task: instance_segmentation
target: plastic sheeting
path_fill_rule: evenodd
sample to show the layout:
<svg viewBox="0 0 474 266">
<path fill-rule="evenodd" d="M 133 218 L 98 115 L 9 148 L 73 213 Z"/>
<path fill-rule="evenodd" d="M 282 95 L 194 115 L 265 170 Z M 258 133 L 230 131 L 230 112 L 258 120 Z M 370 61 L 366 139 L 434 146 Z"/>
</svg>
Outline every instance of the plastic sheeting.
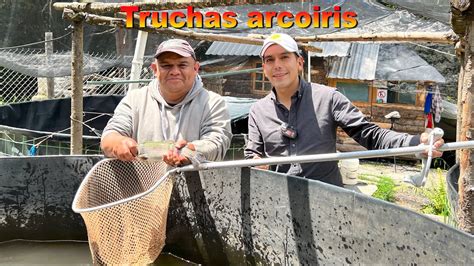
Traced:
<svg viewBox="0 0 474 266">
<path fill-rule="evenodd" d="M 407 209 L 351 191 L 316 181 L 261 170 L 244 168 L 226 168 L 224 169 L 187 174 L 178 178 L 175 183 L 176 193 L 170 205 L 169 221 L 184 226 L 168 231 L 168 247 L 180 247 L 183 253 L 173 253 L 187 259 L 193 249 L 185 244 L 193 243 L 204 259 L 192 261 L 211 265 L 274 264 L 282 265 L 373 264 L 472 264 L 474 239 L 472 236 Z"/>
<path fill-rule="evenodd" d="M 452 120 L 456 120 L 457 118 L 457 105 L 444 100 L 442 101 L 443 109 L 443 110 L 441 114 L 442 117 L 448 119 Z"/>
<path fill-rule="evenodd" d="M 71 52 L 57 52 L 47 57 L 42 50 L 24 49 L 10 49 L 8 50 L 0 50 L 0 67 L 4 67 L 32 77 L 44 77 L 48 78 L 70 76 L 71 74 Z M 87 75 L 100 72 L 108 69 L 112 67 L 131 67 L 132 57 L 128 56 L 124 57 L 117 57 L 113 55 L 95 54 L 84 54 L 83 69 L 84 75 Z M 148 65 L 152 62 L 152 57 L 146 57 L 144 65 Z"/>
<path fill-rule="evenodd" d="M 414 51 L 403 45 L 395 44 L 382 44 L 379 53 L 379 57 L 377 63 L 377 67 L 375 77 L 377 80 L 400 81 L 430 81 L 438 83 L 445 83 L 446 81 L 444 77 L 433 67 L 424 60 Z"/>
<path fill-rule="evenodd" d="M 412 13 L 429 18 L 435 19 L 446 24 L 450 23 L 450 0 L 378 0 L 380 2 L 396 6 L 407 10 Z"/>
<path fill-rule="evenodd" d="M 0 208 L 0 242 L 14 239 L 57 240 L 82 240 L 87 239 L 85 227 L 80 215 L 73 212 L 71 208 L 71 202 L 80 183 L 92 166 L 100 160 L 102 156 L 40 156 L 36 157 L 1 157 L 0 162 Z"/>
<path fill-rule="evenodd" d="M 449 31 L 450 27 L 446 24 L 411 13 L 406 10 L 394 10 L 372 0 L 341 0 L 339 1 L 326 1 L 322 3 L 318 1 L 310 2 L 278 3 L 270 5 L 252 5 L 220 7 L 194 10 L 202 12 L 214 11 L 222 14 L 227 11 L 232 11 L 238 14 L 237 18 L 239 22 L 236 28 L 227 29 L 223 28 L 219 29 L 184 29 L 200 32 L 225 33 L 233 35 L 266 34 L 273 32 L 283 32 L 295 36 L 303 36 L 341 32 L 384 32 L 403 31 L 407 32 L 416 31 L 430 32 L 441 31 Z M 329 28 L 315 27 L 301 28 L 296 26 L 286 29 L 280 28 L 275 25 L 269 28 L 250 29 L 247 24 L 248 13 L 256 11 L 264 13 L 268 11 L 278 12 L 285 11 L 295 14 L 302 11 L 312 14 L 314 5 L 319 5 L 322 10 L 333 10 L 335 5 L 341 6 L 341 12 L 352 11 L 357 13 L 358 26 L 354 29 L 336 28 L 329 22 Z M 6 67 L 27 75 L 38 77 L 57 77 L 70 75 L 70 53 L 56 54 L 50 58 L 48 64 L 44 54 L 33 54 L 23 55 L 17 52 L 0 51 L 0 66 Z M 86 55 L 84 61 L 84 75 L 101 71 L 124 62 L 128 64 L 128 59 L 123 61 L 117 58 L 96 57 L 92 55 Z M 326 55 L 324 50 L 322 56 L 340 56 L 347 52 L 348 46 L 343 50 L 335 50 Z M 425 5 L 416 5 L 417 14 L 421 14 Z M 240 51 L 243 47 L 239 46 L 239 52 L 248 56 L 249 52 Z M 415 10 L 412 5 L 406 7 Z M 413 0 L 404 2 L 421 2 Z M 120 1 L 107 1 L 111 2 L 122 2 Z M 432 8 L 437 11 L 440 8 Z"/>
<path fill-rule="evenodd" d="M 368 264 L 421 264 L 472 265 L 474 240 L 472 236 L 407 209 L 354 192 L 315 181 L 272 172 L 246 168 L 227 168 L 218 170 L 187 173 L 178 177 L 175 183 L 169 211 L 166 251 L 197 263 L 204 263 L 208 265 L 277 264 L 285 265 Z M 0 158 L 0 242 L 15 239 L 86 240 L 86 231 L 79 215 L 74 213 L 70 207 L 73 197 L 83 177 L 101 157 L 97 156 L 45 156 L 41 157 Z"/>
<path fill-rule="evenodd" d="M 221 13 L 228 11 L 232 11 L 238 14 L 238 27 L 230 29 L 199 29 L 193 28 L 192 31 L 209 32 L 220 32 L 228 34 L 237 34 L 241 35 L 254 34 L 268 34 L 272 32 L 283 32 L 295 36 L 304 36 L 309 35 L 351 31 L 364 32 L 381 32 L 404 31 L 422 31 L 426 32 L 445 31 L 449 31 L 450 27 L 446 24 L 428 19 L 419 15 L 415 15 L 405 10 L 395 10 L 374 1 L 368 0 L 341 0 L 339 1 L 316 1 L 312 2 L 278 3 L 270 5 L 256 5 L 234 6 L 211 8 L 194 10 L 203 12 L 213 11 Z M 290 28 L 284 29 L 278 27 L 251 29 L 247 27 L 247 14 L 254 11 L 263 12 L 279 12 L 286 11 L 295 14 L 302 11 L 312 14 L 314 5 L 319 5 L 322 10 L 334 10 L 333 6 L 337 5 L 341 7 L 341 12 L 350 11 L 355 11 L 357 14 L 358 25 L 355 29 L 334 28 L 331 22 L 329 28 L 317 28 L 309 27 L 305 29 L 294 26 Z"/>
<path fill-rule="evenodd" d="M 233 122 L 243 119 L 247 119 L 251 105 L 257 101 L 256 99 L 246 98 L 229 97 L 225 97 L 225 98 L 230 115 Z"/>
<path fill-rule="evenodd" d="M 26 135 L 37 136 L 48 134 L 66 129 L 70 127 L 70 99 L 56 99 L 52 100 L 30 102 L 0 106 L 0 127 L 5 130 L 18 132 Z M 93 120 L 87 123 L 88 127 L 84 126 L 83 130 L 85 137 L 92 137 L 97 140 L 96 134 L 90 130 L 90 127 L 94 128 L 96 132 L 101 133 L 103 129 L 113 113 L 117 105 L 124 96 L 86 96 L 84 99 L 84 114 L 83 121 Z M 227 103 L 232 122 L 236 122 L 247 117 L 251 105 L 256 101 L 255 99 L 228 97 L 224 97 Z M 69 139 L 69 129 L 61 134 L 56 134 L 51 138 L 64 139 Z M 233 128 L 233 133 L 236 134 L 242 133 L 237 128 Z"/>
</svg>

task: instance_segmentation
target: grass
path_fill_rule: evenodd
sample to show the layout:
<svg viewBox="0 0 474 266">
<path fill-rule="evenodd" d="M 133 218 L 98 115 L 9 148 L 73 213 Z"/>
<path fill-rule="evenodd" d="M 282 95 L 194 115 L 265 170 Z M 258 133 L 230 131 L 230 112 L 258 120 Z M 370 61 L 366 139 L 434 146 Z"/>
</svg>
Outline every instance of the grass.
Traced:
<svg viewBox="0 0 474 266">
<path fill-rule="evenodd" d="M 395 189 L 396 185 L 392 178 L 390 177 L 385 176 L 381 176 L 377 182 L 376 184 L 377 188 L 377 189 L 372 196 L 379 199 L 390 202 L 395 202 Z"/>
<path fill-rule="evenodd" d="M 377 175 L 367 174 L 360 174 L 359 176 L 358 174 L 358 179 L 366 182 L 372 184 L 376 184 L 381 177 L 382 176 Z"/>
<path fill-rule="evenodd" d="M 437 169 L 436 179 L 435 179 L 432 187 L 428 188 L 422 190 L 422 194 L 429 199 L 429 203 L 422 208 L 422 212 L 428 214 L 440 215 L 446 217 L 450 217 L 450 208 L 448 200 L 446 185 L 444 181 L 442 173 L 440 169 Z"/>
<path fill-rule="evenodd" d="M 447 189 L 445 179 L 446 171 L 442 169 L 447 167 L 444 160 L 440 159 L 434 161 L 434 165 L 439 168 L 435 171 L 431 171 L 428 181 L 425 187 L 415 187 L 399 181 L 401 176 L 394 180 L 390 178 L 390 174 L 384 174 L 379 171 L 369 171 L 358 175 L 358 179 L 364 183 L 376 186 L 376 190 L 371 196 L 385 201 L 394 203 L 401 206 L 411 209 L 419 213 L 436 215 L 440 217 L 439 220 L 456 228 L 456 221 L 455 214 L 451 213 L 451 209 L 447 193 Z"/>
</svg>

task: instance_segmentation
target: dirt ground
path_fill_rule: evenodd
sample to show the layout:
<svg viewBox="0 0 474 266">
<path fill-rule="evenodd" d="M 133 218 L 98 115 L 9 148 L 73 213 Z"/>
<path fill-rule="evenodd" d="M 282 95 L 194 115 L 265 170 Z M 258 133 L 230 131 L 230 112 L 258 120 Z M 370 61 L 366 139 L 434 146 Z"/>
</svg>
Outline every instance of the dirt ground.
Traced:
<svg viewBox="0 0 474 266">
<path fill-rule="evenodd" d="M 395 204 L 420 212 L 424 205 L 428 204 L 429 200 L 423 195 L 421 188 L 417 188 L 403 181 L 404 177 L 421 173 L 422 168 L 421 163 L 398 161 L 395 164 L 387 160 L 382 162 L 360 160 L 358 175 L 363 176 L 370 180 L 357 179 L 357 185 L 345 185 L 346 188 L 357 191 L 370 196 L 377 190 L 376 181 L 382 176 L 391 177 L 397 186 L 395 190 Z M 425 186 L 428 188 L 432 186 L 441 178 L 445 178 L 448 170 L 430 169 L 429 177 Z"/>
</svg>

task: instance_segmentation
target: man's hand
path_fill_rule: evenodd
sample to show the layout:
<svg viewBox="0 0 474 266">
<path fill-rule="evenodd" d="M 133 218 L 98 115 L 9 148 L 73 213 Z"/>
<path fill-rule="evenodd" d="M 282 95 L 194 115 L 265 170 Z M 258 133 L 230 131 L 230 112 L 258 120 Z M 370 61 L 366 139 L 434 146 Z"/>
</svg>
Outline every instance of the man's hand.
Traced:
<svg viewBox="0 0 474 266">
<path fill-rule="evenodd" d="M 254 167 L 260 169 L 265 170 L 269 170 L 269 165 L 258 165 L 260 166 L 256 166 Z M 261 157 L 257 155 L 254 155 L 253 159 L 261 159 Z"/>
<path fill-rule="evenodd" d="M 195 146 L 191 143 L 189 143 L 185 140 L 180 140 L 175 143 L 175 147 L 172 149 L 168 150 L 167 154 L 163 156 L 163 161 L 168 164 L 168 165 L 178 167 L 176 166 L 181 166 L 186 165 L 191 163 L 189 159 L 182 155 L 181 156 L 180 150 L 186 147 L 191 150 L 195 151 Z"/>
<path fill-rule="evenodd" d="M 101 147 L 104 152 L 106 156 L 113 157 L 123 161 L 130 161 L 135 160 L 138 153 L 138 145 L 136 141 L 129 137 L 123 136 L 116 132 L 112 132 L 107 135 L 102 139 L 101 143 Z"/>
<path fill-rule="evenodd" d="M 444 140 L 445 139 L 441 138 L 437 140 L 436 140 L 433 145 L 432 156 L 434 158 L 441 157 L 443 153 L 442 151 L 438 151 L 437 149 L 444 145 Z M 424 133 L 422 133 L 420 137 L 420 144 L 430 145 L 430 134 L 426 132 Z M 425 152 L 424 152 L 420 154 L 424 157 L 427 157 L 428 155 L 428 149 L 426 149 Z"/>
</svg>

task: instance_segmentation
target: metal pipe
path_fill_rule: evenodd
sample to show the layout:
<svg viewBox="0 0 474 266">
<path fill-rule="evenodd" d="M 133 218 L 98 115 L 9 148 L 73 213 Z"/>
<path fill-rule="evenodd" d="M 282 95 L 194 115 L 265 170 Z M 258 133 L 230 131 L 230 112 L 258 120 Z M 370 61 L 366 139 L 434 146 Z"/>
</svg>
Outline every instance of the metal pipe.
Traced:
<svg viewBox="0 0 474 266">
<path fill-rule="evenodd" d="M 224 76 L 241 74 L 250 73 L 263 70 L 261 69 L 263 68 L 251 68 L 253 69 L 248 69 L 233 71 L 223 72 L 211 73 L 201 74 L 200 76 L 203 78 L 221 77 Z M 126 80 L 120 79 L 118 80 L 96 81 L 88 81 L 87 84 L 95 85 L 112 84 L 121 84 L 140 83 L 148 83 L 152 81 L 152 79 L 146 79 Z"/>
<path fill-rule="evenodd" d="M 143 31 L 139 31 L 138 33 L 136 45 L 134 55 L 132 62 L 131 72 L 130 79 L 133 80 L 140 78 L 142 70 L 143 62 L 143 57 L 144 55 L 147 42 L 148 32 Z M 138 89 L 138 87 L 136 83 L 131 82 L 128 89 L 129 91 L 131 90 Z"/>
<path fill-rule="evenodd" d="M 304 163 L 317 162 L 334 161 L 346 159 L 361 158 L 392 157 L 393 156 L 410 155 L 426 151 L 429 145 L 418 145 L 418 146 L 398 148 L 378 150 L 336 153 L 305 155 L 282 157 L 277 157 L 258 159 L 241 160 L 217 162 L 209 162 L 200 164 L 197 168 L 192 165 L 185 166 L 177 169 L 178 172 L 216 169 L 232 167 L 247 167 L 263 165 L 289 164 L 292 163 Z M 444 151 L 461 149 L 474 148 L 474 141 L 465 141 L 461 142 L 446 143 L 437 150 Z"/>
</svg>

